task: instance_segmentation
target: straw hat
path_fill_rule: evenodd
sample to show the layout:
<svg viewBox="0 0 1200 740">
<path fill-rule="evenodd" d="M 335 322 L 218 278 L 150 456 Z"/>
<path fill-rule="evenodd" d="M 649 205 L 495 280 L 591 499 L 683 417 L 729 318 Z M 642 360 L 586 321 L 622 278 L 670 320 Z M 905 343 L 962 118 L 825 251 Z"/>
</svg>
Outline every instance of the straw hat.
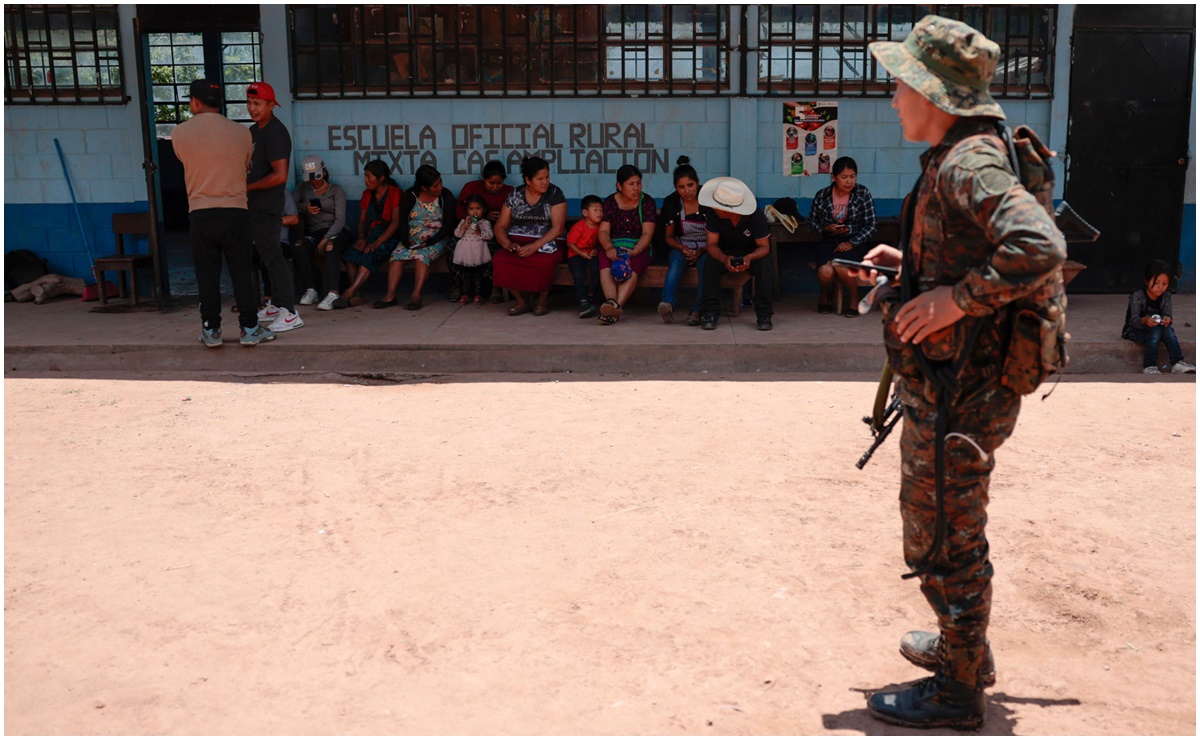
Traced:
<svg viewBox="0 0 1200 740">
<path fill-rule="evenodd" d="M 719 177 L 707 181 L 702 187 L 697 198 L 701 205 L 726 211 L 741 215 L 751 215 L 757 208 L 757 202 L 754 195 L 746 184 L 737 178 L 729 177 Z"/>
</svg>

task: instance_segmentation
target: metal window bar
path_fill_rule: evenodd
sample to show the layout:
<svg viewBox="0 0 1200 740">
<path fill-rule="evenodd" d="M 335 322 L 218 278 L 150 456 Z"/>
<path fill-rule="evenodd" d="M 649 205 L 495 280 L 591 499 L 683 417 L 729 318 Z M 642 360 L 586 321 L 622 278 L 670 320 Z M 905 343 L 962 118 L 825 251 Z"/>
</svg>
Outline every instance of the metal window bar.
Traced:
<svg viewBox="0 0 1200 740">
<path fill-rule="evenodd" d="M 449 6 L 411 6 L 384 10 L 384 39 L 368 38 L 365 31 L 365 6 L 342 6 L 332 19 L 321 6 L 291 6 L 292 75 L 299 98 L 343 98 L 364 96 L 457 97 L 503 94 L 520 98 L 547 95 L 601 96 L 644 94 L 684 95 L 702 93 L 717 95 L 733 93 L 728 76 L 731 49 L 727 6 L 706 6 L 703 14 L 717 26 L 711 31 L 703 30 L 697 6 L 690 6 L 692 39 L 674 38 L 673 8 L 648 5 L 586 8 L 558 5 L 541 8 L 533 6 L 457 6 L 451 11 L 432 12 Z M 297 16 L 312 20 L 315 28 L 327 18 L 334 21 L 334 40 L 306 42 L 297 37 Z M 391 71 L 397 53 L 409 55 L 408 84 L 392 82 Z M 499 58 L 504 69 L 498 84 L 484 80 L 485 60 Z M 404 13 L 410 26 L 408 35 L 392 42 L 393 13 Z M 367 61 L 378 62 L 377 52 L 384 52 L 385 79 L 379 85 L 371 82 L 378 69 L 371 69 Z M 712 54 L 711 79 L 705 79 L 705 54 Z M 620 27 L 610 32 L 606 26 L 610 11 Z M 315 60 L 310 68 L 302 71 L 299 56 Z M 438 28 L 435 20 L 456 24 L 453 29 Z M 618 74 L 608 75 L 609 53 Z M 676 60 L 692 69 L 675 73 Z M 339 72 L 337 81 L 326 79 L 332 70 Z M 420 21 L 428 18 L 431 23 L 423 33 Z M 572 21 L 570 30 L 562 28 L 566 17 Z M 439 58 L 448 75 L 439 74 Z M 559 72 L 562 64 L 569 64 L 572 70 Z M 639 69 L 645 73 L 640 81 L 635 78 Z M 499 42 L 492 42 L 498 27 Z M 652 31 L 656 22 L 663 28 Z"/>
<path fill-rule="evenodd" d="M 9 103 L 34 104 L 72 104 L 93 105 L 120 104 L 125 102 L 124 85 L 119 49 L 119 35 L 112 46 L 100 40 L 98 16 L 112 17 L 116 14 L 113 6 L 78 6 L 21 5 L 5 8 L 6 36 L 5 52 L 6 60 L 5 101 Z M 56 44 L 50 27 L 55 17 L 65 22 L 66 44 Z M 106 82 L 101 57 L 108 61 L 112 59 L 116 53 L 118 80 L 114 85 L 110 74 Z M 80 72 L 85 67 L 96 71 L 95 84 L 82 84 Z M 33 17 L 41 18 L 41 38 L 31 39 L 30 22 Z M 90 44 L 78 37 L 77 31 L 86 30 L 90 25 L 92 36 Z M 57 72 L 69 70 L 70 84 L 59 84 Z M 79 61 L 81 52 L 93 53 L 93 61 L 86 65 Z M 79 20 L 86 25 L 76 26 L 76 14 L 83 14 Z M 115 23 L 112 28 L 114 35 L 120 33 Z"/>
<path fill-rule="evenodd" d="M 47 65 L 47 75 L 52 91 L 52 98 L 57 101 L 59 98 L 57 80 L 57 76 L 54 63 L 54 54 L 55 48 L 50 18 L 49 6 L 43 6 L 43 17 L 45 21 L 45 36 Z"/>
<path fill-rule="evenodd" d="M 1005 50 L 1006 65 L 1003 70 L 1004 77 L 992 92 L 999 97 L 1018 98 L 1050 97 L 1053 93 L 1053 63 L 1056 51 L 1054 33 L 1057 26 L 1057 8 L 1053 6 L 1018 6 L 998 5 L 973 7 L 914 5 L 910 6 L 864 6 L 864 30 L 873 22 L 876 27 L 874 34 L 864 31 L 861 38 L 847 40 L 846 27 L 847 6 L 838 9 L 839 30 L 828 33 L 821 28 L 820 6 L 792 6 L 790 14 L 779 15 L 774 6 L 759 6 L 760 37 L 757 52 L 759 64 L 759 87 L 767 94 L 825 94 L 835 90 L 840 95 L 886 95 L 892 78 L 868 55 L 867 46 L 873 40 L 890 39 L 902 10 L 907 12 L 904 23 L 911 24 L 927 13 L 934 12 L 970 23 L 998 42 Z M 815 30 L 811 45 L 798 42 L 798 17 L 802 8 L 811 9 Z M 836 78 L 824 78 L 821 67 L 822 51 L 832 46 L 838 48 L 837 55 L 841 61 Z M 1029 32 L 1023 37 L 1012 29 L 1020 12 L 1029 20 Z M 781 62 L 791 71 L 790 84 L 774 74 Z M 861 64 L 861 80 L 846 80 L 847 64 L 851 71 Z M 801 76 L 800 67 L 807 60 L 813 67 L 813 77 Z M 1043 81 L 1035 85 L 1033 69 L 1041 66 Z M 1021 59 L 1013 59 L 1014 48 L 1026 55 Z M 1043 15 L 1047 18 L 1043 28 L 1036 22 Z M 993 22 L 993 11 L 1000 17 Z"/>
</svg>

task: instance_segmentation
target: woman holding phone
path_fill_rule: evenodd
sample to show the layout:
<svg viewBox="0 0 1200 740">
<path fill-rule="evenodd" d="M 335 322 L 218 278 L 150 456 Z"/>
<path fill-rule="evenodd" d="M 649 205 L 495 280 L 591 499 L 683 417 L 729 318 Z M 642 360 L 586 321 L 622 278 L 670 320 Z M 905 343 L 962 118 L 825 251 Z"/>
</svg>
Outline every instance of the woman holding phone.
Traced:
<svg viewBox="0 0 1200 740">
<path fill-rule="evenodd" d="M 346 227 L 346 195 L 341 187 L 331 182 L 323 160 L 311 154 L 302 161 L 303 180 L 298 184 L 293 193 L 304 234 L 293 255 L 293 264 L 297 280 L 297 292 L 303 293 L 299 303 L 305 305 L 317 304 L 317 293 L 313 286 L 310 259 L 316 255 L 325 265 L 325 297 L 317 307 L 321 310 L 331 310 L 333 301 L 339 298 L 342 255 L 353 242 L 353 236 Z"/>
<path fill-rule="evenodd" d="M 856 261 L 861 261 L 876 230 L 876 219 L 872 196 L 866 187 L 857 183 L 857 164 L 851 157 L 840 157 L 834 162 L 831 173 L 832 184 L 814 194 L 809 220 L 811 227 L 821 233 L 824 238 L 817 245 L 818 278 L 820 287 L 818 313 L 833 313 L 832 289 L 835 279 L 841 284 L 847 296 L 857 296 L 857 279 L 846 268 L 830 264 L 834 258 Z M 850 301 L 843 312 L 843 316 L 853 317 L 858 315 L 856 299 Z"/>
</svg>

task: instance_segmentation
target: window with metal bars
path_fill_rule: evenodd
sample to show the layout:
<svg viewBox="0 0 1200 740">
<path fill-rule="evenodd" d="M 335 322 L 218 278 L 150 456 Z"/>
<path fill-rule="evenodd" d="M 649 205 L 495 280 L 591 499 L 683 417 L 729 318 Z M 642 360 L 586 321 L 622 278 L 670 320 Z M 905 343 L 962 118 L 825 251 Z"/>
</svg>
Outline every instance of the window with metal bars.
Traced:
<svg viewBox="0 0 1200 740">
<path fill-rule="evenodd" d="M 1057 10 L 1056 5 L 760 5 L 759 9 L 758 46 L 758 81 L 761 92 L 780 95 L 883 96 L 890 94 L 891 78 L 867 51 L 872 41 L 904 41 L 915 23 L 929 13 L 964 21 L 1001 46 L 1002 56 L 992 83 L 992 95 L 1001 98 L 1039 98 L 1052 96 Z"/>
<path fill-rule="evenodd" d="M 567 5 L 545 6 L 509 5 L 293 5 L 288 8 L 294 95 L 298 98 L 461 96 L 564 96 L 721 94 L 730 92 L 730 5 Z"/>
<path fill-rule="evenodd" d="M 118 11 L 115 5 L 82 6 L 78 5 L 6 5 L 4 9 L 5 27 L 5 104 L 122 104 L 126 102 L 120 50 Z"/>
</svg>

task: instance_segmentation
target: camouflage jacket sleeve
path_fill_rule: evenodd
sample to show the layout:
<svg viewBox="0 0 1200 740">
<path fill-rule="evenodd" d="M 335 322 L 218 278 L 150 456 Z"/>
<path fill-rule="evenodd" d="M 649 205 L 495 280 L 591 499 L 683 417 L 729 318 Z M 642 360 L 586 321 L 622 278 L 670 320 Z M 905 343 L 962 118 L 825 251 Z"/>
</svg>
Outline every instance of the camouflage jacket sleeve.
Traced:
<svg viewBox="0 0 1200 740">
<path fill-rule="evenodd" d="M 939 194 L 974 223 L 994 248 L 983 264 L 971 270 L 953 287 L 953 299 L 967 315 L 980 316 L 991 314 L 1010 302 L 1031 293 L 1053 278 L 1056 270 L 1066 259 L 1066 242 L 1048 213 L 1013 175 L 1005 155 L 992 146 L 980 143 L 947 160 L 939 173 Z"/>
</svg>

